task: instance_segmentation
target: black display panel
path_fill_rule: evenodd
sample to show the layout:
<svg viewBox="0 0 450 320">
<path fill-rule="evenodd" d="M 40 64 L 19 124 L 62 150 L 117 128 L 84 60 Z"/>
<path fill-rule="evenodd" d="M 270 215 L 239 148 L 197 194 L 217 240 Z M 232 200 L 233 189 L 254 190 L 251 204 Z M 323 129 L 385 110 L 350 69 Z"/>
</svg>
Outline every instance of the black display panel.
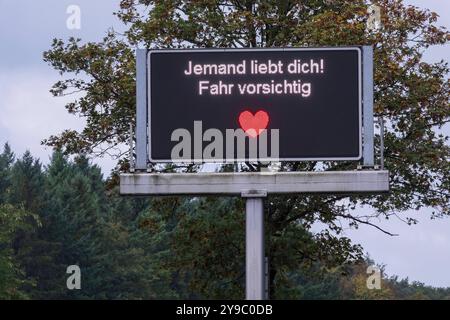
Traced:
<svg viewBox="0 0 450 320">
<path fill-rule="evenodd" d="M 360 47 L 332 48 L 249 49 L 149 50 L 148 60 L 149 150 L 150 161 L 157 162 L 186 161 L 226 161 L 259 160 L 263 159 L 292 161 L 309 160 L 358 160 L 361 156 L 361 52 Z M 245 133 L 246 147 L 243 156 L 232 143 L 230 130 L 240 130 Z M 256 158 L 249 151 L 252 138 L 259 141 L 264 134 L 268 157 L 258 154 Z M 271 154 L 271 150 L 276 150 L 275 157 Z"/>
</svg>

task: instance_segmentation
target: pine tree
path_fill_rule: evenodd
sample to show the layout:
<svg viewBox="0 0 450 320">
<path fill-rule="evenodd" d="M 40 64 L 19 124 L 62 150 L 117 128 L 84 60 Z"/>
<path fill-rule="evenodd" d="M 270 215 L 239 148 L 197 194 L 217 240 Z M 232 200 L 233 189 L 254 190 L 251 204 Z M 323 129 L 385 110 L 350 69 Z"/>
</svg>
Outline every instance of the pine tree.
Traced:
<svg viewBox="0 0 450 320">
<path fill-rule="evenodd" d="M 15 235 L 17 231 L 32 232 L 33 225 L 29 224 L 29 219 L 34 220 L 38 218 L 20 208 L 16 208 L 9 204 L 0 204 L 0 300 L 5 299 L 24 299 L 29 298 L 29 294 L 24 290 L 24 286 L 33 284 L 32 279 L 27 279 L 19 260 L 16 256 L 14 247 Z"/>
<path fill-rule="evenodd" d="M 11 167 L 14 161 L 15 156 L 11 149 L 9 144 L 5 143 L 4 147 L 3 152 L 0 156 L 0 204 L 5 203 L 8 197 L 8 189 L 11 184 Z"/>
<path fill-rule="evenodd" d="M 133 201 L 121 198 L 114 194 L 107 195 L 104 187 L 105 183 L 99 167 L 91 164 L 89 160 L 83 156 L 76 157 L 72 163 L 61 152 L 57 151 L 53 154 L 51 163 L 47 168 L 47 181 L 46 186 L 48 205 L 44 215 L 46 223 L 44 227 L 46 231 L 45 238 L 50 241 L 61 244 L 60 252 L 56 257 L 57 264 L 64 266 L 75 264 L 81 268 L 82 276 L 82 290 L 67 291 L 64 287 L 66 282 L 60 281 L 54 284 L 53 290 L 58 293 L 57 298 L 94 298 L 98 299 L 137 298 L 157 298 L 156 294 L 152 292 L 152 283 L 153 279 L 150 255 L 146 253 L 141 244 L 135 240 L 134 235 L 136 229 L 132 219 L 122 219 L 133 211 Z M 133 215 L 138 216 L 137 211 Z"/>
<path fill-rule="evenodd" d="M 31 298 L 54 298 L 59 296 L 60 292 L 54 292 L 54 287 L 53 283 L 62 282 L 65 270 L 63 265 L 59 265 L 56 261 L 61 249 L 60 243 L 49 240 L 47 229 L 48 221 L 45 214 L 47 209 L 48 201 L 45 194 L 45 176 L 42 171 L 42 167 L 39 161 L 34 159 L 28 150 L 22 158 L 16 161 L 12 168 L 11 183 L 8 200 L 13 204 L 17 206 L 22 206 L 29 212 L 39 217 L 39 223 L 32 221 L 27 222 L 34 227 L 28 230 L 19 230 L 15 233 L 13 245 L 15 255 L 20 264 L 23 268 L 27 278 L 33 281 L 33 285 L 25 283 L 22 288 L 28 293 Z"/>
<path fill-rule="evenodd" d="M 25 210 L 35 213 L 39 213 L 44 206 L 44 191 L 43 187 L 44 183 L 44 175 L 42 171 L 42 165 L 38 159 L 34 159 L 29 151 L 26 151 L 23 156 L 14 163 L 11 173 L 14 177 L 11 184 L 9 199 L 9 203 L 16 205 L 23 205 Z"/>
</svg>

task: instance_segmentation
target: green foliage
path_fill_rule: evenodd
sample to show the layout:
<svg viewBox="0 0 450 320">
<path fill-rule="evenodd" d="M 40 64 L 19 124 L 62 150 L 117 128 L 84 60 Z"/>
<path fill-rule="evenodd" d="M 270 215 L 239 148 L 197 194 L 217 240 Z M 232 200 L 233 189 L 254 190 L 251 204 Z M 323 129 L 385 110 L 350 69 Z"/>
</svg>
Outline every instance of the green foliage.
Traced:
<svg viewBox="0 0 450 320">
<path fill-rule="evenodd" d="M 8 196 L 7 191 L 10 185 L 10 174 L 11 166 L 14 161 L 14 154 L 11 149 L 8 143 L 5 143 L 3 152 L 0 156 L 0 203 L 5 202 Z"/>
<path fill-rule="evenodd" d="M 29 297 L 28 293 L 23 290 L 23 286 L 27 284 L 31 284 L 32 280 L 27 280 L 15 254 L 14 245 L 14 235 L 20 231 L 29 231 L 32 226 L 27 222 L 31 219 L 37 221 L 37 217 L 27 212 L 21 208 L 16 208 L 9 204 L 0 204 L 0 299 L 25 299 Z"/>
<path fill-rule="evenodd" d="M 69 161 L 61 152 L 55 152 L 48 167 L 43 172 L 39 162 L 28 152 L 12 165 L 6 175 L 10 183 L 5 193 L 9 195 L 7 204 L 2 209 L 2 218 L 0 226 L 7 228 L 2 234 L 0 243 L 5 247 L 1 266 L 5 268 L 1 281 L 2 289 L 2 297 L 21 297 L 20 292 L 27 292 L 23 297 L 38 299 L 84 299 L 153 298 L 160 297 L 155 292 L 163 294 L 164 288 L 157 290 L 153 288 L 153 281 L 162 282 L 153 276 L 152 257 L 145 252 L 145 247 L 139 242 L 143 235 L 129 215 L 133 211 L 134 201 L 119 198 L 116 192 L 108 195 L 105 189 L 105 184 L 99 167 L 91 165 L 87 157 L 78 157 L 73 161 Z M 66 268 L 72 264 L 79 265 L 82 271 L 83 291 L 69 291 L 66 286 Z M 39 220 L 34 220 L 19 211 L 14 211 L 12 204 L 25 207 L 39 216 Z M 134 212 L 134 219 L 138 216 L 139 212 Z"/>
<path fill-rule="evenodd" d="M 9 202 L 13 204 L 19 204 L 23 205 L 25 209 L 35 213 L 40 212 L 43 206 L 43 191 L 42 187 L 44 180 L 41 163 L 37 159 L 33 159 L 30 152 L 26 151 L 21 159 L 18 159 L 14 164 L 11 170 L 11 174 L 14 179 L 11 180 L 11 186 L 9 194 Z"/>
<path fill-rule="evenodd" d="M 144 222 L 147 227 L 152 220 L 156 218 L 160 225 L 169 218 L 172 226 L 168 231 L 169 250 L 170 254 L 164 261 L 163 267 L 172 271 L 176 278 L 177 285 L 182 287 L 185 298 L 239 299 L 244 295 L 243 284 L 245 274 L 244 235 L 245 226 L 242 201 L 234 198 L 225 199 L 207 198 L 195 198 L 182 200 L 174 199 L 170 202 L 160 201 L 153 201 L 150 210 L 150 214 Z M 168 212 L 171 216 L 165 216 Z"/>
</svg>

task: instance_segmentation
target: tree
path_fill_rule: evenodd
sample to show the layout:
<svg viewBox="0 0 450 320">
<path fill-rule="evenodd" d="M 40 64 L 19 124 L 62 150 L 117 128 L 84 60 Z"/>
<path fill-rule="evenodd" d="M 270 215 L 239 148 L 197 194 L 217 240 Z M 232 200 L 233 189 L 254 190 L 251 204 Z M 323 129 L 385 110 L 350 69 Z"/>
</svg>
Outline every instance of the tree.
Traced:
<svg viewBox="0 0 450 320">
<path fill-rule="evenodd" d="M 9 204 L 0 204 L 0 299 L 25 299 L 30 297 L 27 292 L 23 290 L 24 285 L 28 284 L 32 284 L 32 280 L 26 278 L 25 273 L 23 269 L 15 255 L 14 248 L 14 238 L 15 234 L 18 230 L 29 231 L 33 228 L 33 225 L 29 224 L 27 218 L 35 219 L 37 222 L 37 217 L 27 212 L 21 208 L 16 208 Z"/>
<path fill-rule="evenodd" d="M 0 204 L 6 202 L 8 196 L 7 191 L 11 183 L 11 179 L 10 175 L 11 167 L 14 161 L 14 154 L 11 149 L 8 143 L 5 143 L 4 147 L 3 152 L 0 156 Z"/>
<path fill-rule="evenodd" d="M 60 244 L 60 251 L 54 255 L 54 267 L 59 269 L 50 277 L 44 279 L 48 283 L 47 292 L 41 292 L 45 298 L 98 299 L 119 299 L 156 298 L 154 291 L 155 281 L 152 256 L 144 250 L 145 246 L 136 239 L 138 235 L 134 224 L 139 212 L 124 221 L 123 217 L 134 213 L 128 199 L 120 199 L 114 191 L 106 192 L 102 175 L 99 167 L 91 164 L 87 157 L 81 155 L 70 162 L 60 151 L 55 151 L 50 164 L 47 168 L 46 192 L 49 201 L 44 215 L 45 219 L 43 237 L 49 241 Z M 75 264 L 82 269 L 82 290 L 68 291 L 65 286 L 65 267 Z"/>
<path fill-rule="evenodd" d="M 61 249 L 61 244 L 50 239 L 48 231 L 48 227 L 49 221 L 46 216 L 48 201 L 45 188 L 46 184 L 46 178 L 41 166 L 40 162 L 32 157 L 31 153 L 27 151 L 22 157 L 16 161 L 12 167 L 11 174 L 11 181 L 8 193 L 8 202 L 17 207 L 22 207 L 28 212 L 32 213 L 33 217 L 25 217 L 27 223 L 30 227 L 26 229 L 22 228 L 17 229 L 14 233 L 12 243 L 15 258 L 24 270 L 24 277 L 32 281 L 23 284 L 22 288 L 30 298 L 46 298 L 50 299 L 61 294 L 54 291 L 54 283 L 59 283 L 63 278 L 64 266 L 60 265 L 56 261 Z M 37 221 L 34 216 L 39 217 Z"/>
<path fill-rule="evenodd" d="M 8 201 L 15 205 L 23 205 L 26 210 L 38 214 L 44 205 L 44 196 L 42 186 L 44 182 L 44 176 L 42 172 L 42 166 L 38 159 L 34 159 L 29 151 L 26 151 L 22 157 L 23 158 L 17 160 L 12 168 L 11 173 L 14 177 L 11 184 L 10 192 Z"/>
<path fill-rule="evenodd" d="M 128 139 L 129 124 L 134 122 L 134 58 L 132 48 L 139 45 L 155 48 L 213 47 L 254 47 L 370 45 L 374 46 L 375 82 L 375 114 L 384 118 L 386 124 L 385 143 L 385 165 L 390 170 L 391 192 L 386 195 L 349 197 L 343 196 L 294 196 L 273 198 L 266 205 L 270 235 L 269 252 L 276 253 L 278 239 L 283 239 L 289 230 L 299 224 L 307 231 L 317 220 L 323 223 L 339 237 L 342 230 L 341 219 L 356 227 L 361 224 L 368 224 L 378 228 L 372 219 L 381 216 L 387 218 L 410 209 L 418 210 L 425 206 L 432 207 L 436 216 L 449 215 L 450 191 L 450 170 L 448 138 L 438 131 L 449 119 L 449 84 L 446 78 L 449 68 L 446 62 L 426 63 L 422 58 L 424 51 L 431 46 L 448 43 L 449 34 L 445 29 L 436 26 L 437 14 L 429 11 L 406 5 L 400 0 L 376 0 L 382 11 L 382 27 L 378 30 L 370 30 L 366 27 L 368 2 L 363 0 L 330 1 L 326 0 L 291 1 L 266 0 L 242 1 L 179 1 L 123 0 L 117 15 L 129 28 L 123 38 L 110 31 L 102 42 L 82 44 L 80 39 L 54 40 L 52 49 L 44 53 L 44 59 L 62 74 L 75 74 L 74 77 L 60 81 L 53 86 L 52 91 L 55 95 L 68 94 L 72 91 L 83 91 L 85 96 L 65 106 L 70 113 L 87 118 L 87 126 L 80 132 L 68 130 L 43 142 L 48 145 L 60 148 L 67 153 L 87 153 L 101 155 L 109 153 Z M 346 170 L 355 168 L 355 162 L 283 163 L 282 171 Z M 275 288 L 281 265 L 272 259 L 272 265 L 278 268 L 271 270 L 271 287 Z M 359 256 L 355 247 L 341 245 L 341 256 Z M 244 164 L 244 170 L 255 171 L 260 169 L 259 164 Z M 333 243 L 343 241 L 330 233 L 323 240 Z M 121 168 L 127 167 L 123 152 L 118 151 L 115 156 L 122 159 Z M 359 205 L 371 205 L 372 213 L 357 209 Z M 415 223 L 414 219 L 405 216 L 407 223 Z M 379 137 L 376 136 L 376 149 L 379 150 Z M 77 74 L 85 73 L 89 80 Z M 216 250 L 230 250 L 225 247 Z"/>
</svg>

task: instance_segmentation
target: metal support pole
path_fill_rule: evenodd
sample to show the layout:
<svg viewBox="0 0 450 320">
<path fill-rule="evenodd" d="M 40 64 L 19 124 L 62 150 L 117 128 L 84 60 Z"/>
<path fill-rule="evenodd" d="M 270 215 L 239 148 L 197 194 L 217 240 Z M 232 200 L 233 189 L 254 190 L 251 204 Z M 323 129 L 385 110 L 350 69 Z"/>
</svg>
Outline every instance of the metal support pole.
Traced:
<svg viewBox="0 0 450 320">
<path fill-rule="evenodd" d="M 380 162 L 381 170 L 384 170 L 384 121 L 383 117 L 379 117 L 380 133 Z"/>
<path fill-rule="evenodd" d="M 136 52 L 136 128 L 135 126 L 136 134 L 136 141 L 135 150 L 136 156 L 135 169 L 140 170 L 147 170 L 147 96 L 147 49 L 137 49 Z"/>
<path fill-rule="evenodd" d="M 366 167 L 374 167 L 374 129 L 373 110 L 374 96 L 373 92 L 374 88 L 373 75 L 373 50 L 372 46 L 363 46 L 363 120 L 363 165 Z"/>
<path fill-rule="evenodd" d="M 251 197 L 246 199 L 246 300 L 263 300 L 265 297 L 265 261 L 264 238 L 264 224 L 263 201 L 263 197 Z"/>
<path fill-rule="evenodd" d="M 136 172 L 135 171 L 135 167 L 134 148 L 134 143 L 133 139 L 134 135 L 133 126 L 134 125 L 130 124 L 129 141 L 130 148 L 129 163 L 130 169 L 128 170 L 132 173 Z"/>
</svg>

